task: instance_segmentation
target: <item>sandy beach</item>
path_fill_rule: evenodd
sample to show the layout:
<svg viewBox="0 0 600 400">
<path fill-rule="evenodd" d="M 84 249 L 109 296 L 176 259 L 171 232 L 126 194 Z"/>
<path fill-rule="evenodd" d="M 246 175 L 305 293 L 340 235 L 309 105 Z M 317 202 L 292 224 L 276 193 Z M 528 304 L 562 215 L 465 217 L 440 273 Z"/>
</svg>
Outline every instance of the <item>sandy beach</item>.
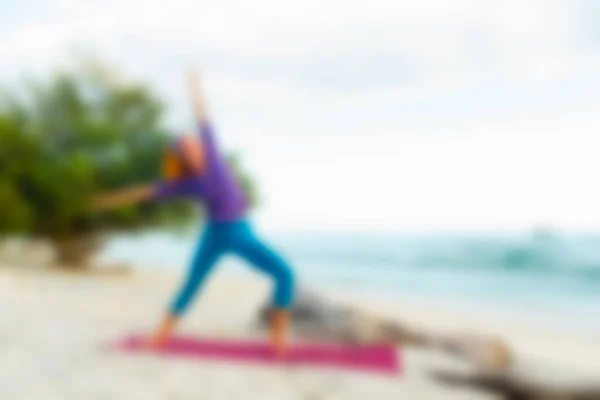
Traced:
<svg viewBox="0 0 600 400">
<path fill-rule="evenodd" d="M 406 369 L 399 376 L 388 377 L 362 373 L 320 369 L 272 367 L 221 362 L 163 358 L 151 354 L 135 355 L 108 352 L 102 345 L 133 332 L 146 332 L 154 327 L 181 278 L 177 273 L 131 271 L 124 275 L 71 274 L 45 270 L 33 271 L 5 267 L 0 269 L 0 314 L 2 318 L 0 333 L 0 399 L 7 399 L 266 399 L 362 399 L 375 396 L 379 399 L 493 399 L 502 397 L 469 388 L 449 386 L 433 379 L 431 371 L 447 369 L 457 370 L 467 367 L 443 355 L 419 349 L 399 349 Z M 470 329 L 500 334 L 516 346 L 520 358 L 535 360 L 537 366 L 544 365 L 539 374 L 552 374 L 553 366 L 589 374 L 600 371 L 600 342 L 596 340 L 540 329 L 491 318 L 477 320 L 424 306 L 384 303 L 345 294 L 330 293 L 334 298 L 418 325 L 447 329 Z M 249 338 L 260 334 L 253 328 L 256 310 L 265 299 L 269 284 L 260 277 L 249 279 L 216 274 L 181 326 L 181 333 L 196 335 Z"/>
</svg>

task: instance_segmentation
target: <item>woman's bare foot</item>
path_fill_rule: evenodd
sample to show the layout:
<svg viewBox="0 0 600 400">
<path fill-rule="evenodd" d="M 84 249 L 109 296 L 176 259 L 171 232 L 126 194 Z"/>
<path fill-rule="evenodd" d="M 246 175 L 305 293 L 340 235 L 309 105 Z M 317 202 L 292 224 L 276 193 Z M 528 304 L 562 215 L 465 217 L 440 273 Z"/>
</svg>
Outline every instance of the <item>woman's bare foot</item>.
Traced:
<svg viewBox="0 0 600 400">
<path fill-rule="evenodd" d="M 290 321 L 290 317 L 289 313 L 285 310 L 278 310 L 273 314 L 272 319 L 271 331 L 272 335 L 272 342 L 275 352 L 278 357 L 285 357 L 289 352 L 289 348 L 288 341 Z"/>
<path fill-rule="evenodd" d="M 158 334 L 154 334 L 145 338 L 144 339 L 142 344 L 144 348 L 157 350 L 163 347 L 167 341 L 167 338 L 162 336 Z"/>
<path fill-rule="evenodd" d="M 159 349 L 163 347 L 171 336 L 175 328 L 177 321 L 177 317 L 172 316 L 168 316 L 161 324 L 155 333 L 149 337 L 145 339 L 143 345 L 147 348 L 155 349 Z"/>
</svg>

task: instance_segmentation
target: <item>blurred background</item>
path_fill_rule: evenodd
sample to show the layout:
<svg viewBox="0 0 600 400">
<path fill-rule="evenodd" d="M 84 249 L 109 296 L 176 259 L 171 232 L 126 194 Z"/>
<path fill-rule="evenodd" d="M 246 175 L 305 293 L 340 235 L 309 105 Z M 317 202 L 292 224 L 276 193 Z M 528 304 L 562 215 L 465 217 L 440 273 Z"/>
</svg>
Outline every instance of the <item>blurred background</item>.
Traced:
<svg viewBox="0 0 600 400">
<path fill-rule="evenodd" d="M 32 239 L 40 238 L 57 251 L 59 263 L 79 266 L 122 263 L 138 271 L 183 274 L 195 243 L 201 214 L 187 203 L 130 207 L 101 214 L 91 211 L 88 204 L 95 195 L 136 183 L 159 179 L 161 150 L 169 137 L 195 128 L 184 75 L 191 66 L 200 69 L 220 140 L 255 202 L 253 217 L 270 241 L 290 257 L 305 285 L 323 290 L 348 292 L 386 303 L 433 307 L 473 318 L 473 326 L 485 325 L 481 317 L 526 324 L 582 344 L 580 353 L 599 354 L 600 266 L 600 192 L 596 184 L 600 122 L 600 3 L 592 0 L 500 1 L 302 1 L 144 1 L 4 0 L 0 6 L 0 230 L 6 239 L 2 257 L 14 263 L 33 254 Z M 253 271 L 228 258 L 225 268 L 233 278 L 250 277 Z M 548 336 L 547 354 L 564 346 Z M 15 305 L 25 298 L 22 293 L 14 296 Z"/>
</svg>

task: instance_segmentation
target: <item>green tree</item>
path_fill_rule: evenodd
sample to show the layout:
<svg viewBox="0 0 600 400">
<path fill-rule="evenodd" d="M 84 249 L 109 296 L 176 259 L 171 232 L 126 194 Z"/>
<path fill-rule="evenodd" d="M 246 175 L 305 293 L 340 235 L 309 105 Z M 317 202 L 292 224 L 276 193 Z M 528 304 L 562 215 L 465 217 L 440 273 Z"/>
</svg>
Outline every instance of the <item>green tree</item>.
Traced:
<svg viewBox="0 0 600 400">
<path fill-rule="evenodd" d="M 49 81 L 27 85 L 23 96 L 5 94 L 0 113 L 0 235 L 6 236 L 22 234 L 49 239 L 56 247 L 59 263 L 82 266 L 99 247 L 107 232 L 118 230 L 173 227 L 187 223 L 199 216 L 194 205 L 184 201 L 157 203 L 152 202 L 99 213 L 90 208 L 92 196 L 144 182 L 154 181 L 160 178 L 160 160 L 169 136 L 163 124 L 164 106 L 153 90 L 145 84 L 125 80 L 101 64 L 87 62 L 77 69 L 56 72 Z M 241 167 L 237 156 L 231 154 L 229 158 L 249 195 L 253 205 L 256 201 L 254 182 Z"/>
</svg>

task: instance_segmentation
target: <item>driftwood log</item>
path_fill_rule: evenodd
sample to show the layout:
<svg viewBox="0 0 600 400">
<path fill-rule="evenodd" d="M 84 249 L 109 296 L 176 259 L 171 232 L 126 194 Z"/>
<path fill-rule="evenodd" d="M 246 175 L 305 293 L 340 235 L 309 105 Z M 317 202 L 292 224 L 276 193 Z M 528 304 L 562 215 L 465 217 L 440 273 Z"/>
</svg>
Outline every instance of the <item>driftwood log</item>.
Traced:
<svg viewBox="0 0 600 400">
<path fill-rule="evenodd" d="M 459 386 L 475 388 L 494 393 L 501 393 L 506 400 L 600 400 L 600 387 L 596 384 L 557 384 L 550 378 L 545 381 L 534 380 L 526 374 L 518 374 L 513 371 L 502 374 L 489 374 L 478 372 L 467 374 L 449 371 L 433 371 L 432 376 L 439 381 L 454 386 Z"/>
<path fill-rule="evenodd" d="M 384 342 L 390 342 L 402 346 L 414 346 L 434 348 L 461 358 L 486 371 L 496 372 L 505 370 L 510 366 L 511 360 L 510 349 L 502 340 L 469 334 L 459 334 L 449 335 L 415 329 L 407 325 L 385 319 L 364 311 L 336 303 L 323 297 L 312 291 L 302 288 L 298 293 L 292 312 L 294 334 L 299 337 L 308 339 L 313 338 L 347 343 Z M 259 311 L 259 323 L 263 326 L 267 326 L 273 308 L 266 302 Z"/>
<path fill-rule="evenodd" d="M 431 371 L 433 378 L 450 385 L 466 385 L 502 394 L 506 399 L 557 400 L 600 400 L 600 382 L 592 381 L 590 385 L 579 382 L 572 384 L 557 384 L 550 373 L 546 379 L 533 378 L 529 373 L 539 369 L 542 363 L 534 363 L 529 366 L 520 365 L 509 345 L 502 339 L 463 333 L 428 332 L 413 328 L 408 325 L 382 318 L 376 315 L 341 304 L 336 303 L 303 287 L 299 292 L 292 313 L 294 334 L 299 338 L 328 340 L 347 343 L 376 342 L 391 342 L 401 346 L 411 346 L 422 347 L 439 351 L 467 362 L 471 367 L 472 372 L 467 373 L 458 371 Z M 258 322 L 261 327 L 267 328 L 273 308 L 266 302 L 259 311 Z"/>
</svg>

